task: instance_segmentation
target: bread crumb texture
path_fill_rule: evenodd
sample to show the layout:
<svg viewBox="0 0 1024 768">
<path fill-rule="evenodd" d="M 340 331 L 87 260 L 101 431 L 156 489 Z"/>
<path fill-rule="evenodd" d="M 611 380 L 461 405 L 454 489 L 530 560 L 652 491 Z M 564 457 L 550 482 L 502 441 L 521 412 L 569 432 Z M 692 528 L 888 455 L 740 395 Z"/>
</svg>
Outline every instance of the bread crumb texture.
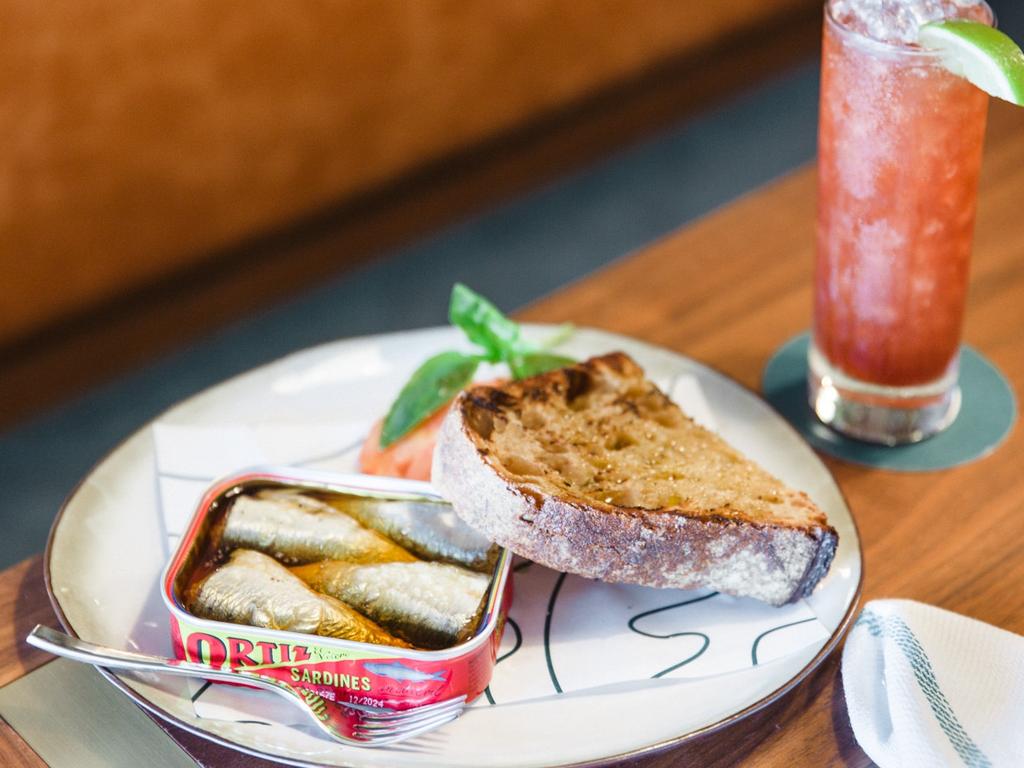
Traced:
<svg viewBox="0 0 1024 768">
<path fill-rule="evenodd" d="M 686 516 L 782 525 L 827 524 L 826 519 L 805 494 L 793 490 L 742 455 L 713 432 L 696 423 L 644 376 L 642 369 L 627 355 L 614 353 L 571 367 L 498 388 L 486 386 L 472 388 L 460 400 L 464 421 L 491 467 L 526 491 L 577 501 L 599 509 L 675 512 Z"/>
</svg>

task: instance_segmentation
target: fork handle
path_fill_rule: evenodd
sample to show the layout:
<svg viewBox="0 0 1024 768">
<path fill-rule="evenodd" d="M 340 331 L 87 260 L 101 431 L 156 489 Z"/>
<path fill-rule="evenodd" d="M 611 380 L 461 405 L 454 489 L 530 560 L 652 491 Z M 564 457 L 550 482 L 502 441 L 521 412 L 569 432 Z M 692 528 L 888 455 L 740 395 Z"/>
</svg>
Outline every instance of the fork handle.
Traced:
<svg viewBox="0 0 1024 768">
<path fill-rule="evenodd" d="M 279 688 L 276 682 L 250 673 L 217 669 L 196 663 L 117 649 L 91 643 L 42 625 L 37 625 L 26 638 L 27 643 L 44 651 L 73 660 L 107 668 L 154 672 L 199 677 L 210 680 L 238 683 L 242 682 L 264 688 Z"/>
<path fill-rule="evenodd" d="M 330 717 L 322 717 L 311 709 L 307 701 L 294 689 L 285 682 L 242 671 L 221 670 L 190 662 L 117 649 L 94 644 L 38 624 L 25 639 L 32 646 L 62 657 L 106 668 L 146 671 L 198 677 L 208 680 L 247 684 L 277 693 L 301 706 L 321 731 L 340 743 L 361 746 L 385 746 L 425 733 L 457 717 L 462 712 L 465 696 L 401 713 L 350 704 L 329 708 Z"/>
</svg>

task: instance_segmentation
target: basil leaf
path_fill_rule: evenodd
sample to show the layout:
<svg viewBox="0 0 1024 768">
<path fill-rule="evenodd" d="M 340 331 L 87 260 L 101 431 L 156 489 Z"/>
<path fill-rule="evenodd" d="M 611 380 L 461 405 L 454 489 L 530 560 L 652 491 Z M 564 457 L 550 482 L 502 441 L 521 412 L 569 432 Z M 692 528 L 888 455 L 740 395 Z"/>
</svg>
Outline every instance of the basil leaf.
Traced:
<svg viewBox="0 0 1024 768">
<path fill-rule="evenodd" d="M 391 407 L 382 426 L 380 442 L 381 448 L 386 448 L 412 430 L 458 394 L 470 381 L 479 364 L 479 357 L 453 351 L 447 351 L 430 358 L 415 371 Z"/>
<path fill-rule="evenodd" d="M 574 359 L 560 355 L 544 352 L 522 354 L 509 359 L 508 363 L 516 380 L 540 374 L 552 370 L 572 365 L 576 363 Z"/>
<path fill-rule="evenodd" d="M 488 362 L 499 362 L 531 349 L 521 337 L 521 330 L 518 324 L 511 320 L 489 301 L 461 283 L 456 283 L 452 290 L 449 309 L 449 318 L 451 323 L 461 328 L 471 341 L 484 349 Z"/>
</svg>

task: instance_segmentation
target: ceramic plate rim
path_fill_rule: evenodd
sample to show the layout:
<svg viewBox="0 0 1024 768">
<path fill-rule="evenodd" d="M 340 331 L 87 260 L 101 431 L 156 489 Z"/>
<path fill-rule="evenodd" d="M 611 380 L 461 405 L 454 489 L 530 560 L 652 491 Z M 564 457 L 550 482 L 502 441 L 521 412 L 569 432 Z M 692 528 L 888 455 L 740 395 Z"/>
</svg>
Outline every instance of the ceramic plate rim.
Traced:
<svg viewBox="0 0 1024 768">
<path fill-rule="evenodd" d="M 807 664 L 780 686 L 746 707 L 715 722 L 661 741 L 631 750 L 590 760 L 552 764 L 550 768 L 598 768 L 629 759 L 650 756 L 670 750 L 702 736 L 708 735 L 741 721 L 779 700 L 802 682 L 830 656 L 849 628 L 861 598 L 864 580 L 864 562 L 862 541 L 855 517 L 844 492 L 818 454 L 790 423 L 758 392 L 705 363 L 669 348 L 604 329 L 587 326 L 576 326 L 580 330 L 592 331 L 608 337 L 625 339 L 630 343 L 660 354 L 667 354 L 701 368 L 718 381 L 740 389 L 770 410 L 796 439 L 810 450 L 832 480 L 847 511 L 856 537 L 856 558 L 860 567 L 858 579 L 845 612 L 829 638 Z M 369 342 L 419 332 L 437 331 L 448 326 L 432 326 L 395 332 L 346 337 L 303 348 L 231 376 L 172 404 L 122 439 L 99 459 L 75 484 L 61 504 L 49 531 L 43 555 L 43 577 L 48 598 L 60 624 L 72 636 L 79 637 L 59 602 L 52 581 L 51 557 L 55 539 L 66 512 L 88 479 L 130 441 L 175 410 L 218 389 L 296 356 L 341 343 Z M 322 768 L 324 763 L 294 759 L 254 749 L 194 726 L 157 706 L 111 671 L 95 666 L 100 674 L 150 715 L 205 740 L 248 755 L 302 768 Z M 539 323 L 523 323 L 524 328 L 551 331 L 559 326 Z"/>
</svg>

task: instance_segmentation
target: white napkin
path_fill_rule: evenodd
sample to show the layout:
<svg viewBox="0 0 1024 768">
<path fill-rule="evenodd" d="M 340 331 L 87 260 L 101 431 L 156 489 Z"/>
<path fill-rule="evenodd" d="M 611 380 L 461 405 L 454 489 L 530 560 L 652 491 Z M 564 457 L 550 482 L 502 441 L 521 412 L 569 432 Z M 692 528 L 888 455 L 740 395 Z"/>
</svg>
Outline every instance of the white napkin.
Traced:
<svg viewBox="0 0 1024 768">
<path fill-rule="evenodd" d="M 683 591 L 610 584 L 560 574 L 534 564 L 515 573 L 515 598 L 490 689 L 478 705 L 502 704 L 642 680 L 691 679 L 732 673 L 764 664 L 828 639 L 829 634 L 806 600 L 778 608 L 747 598 L 736 598 L 703 590 Z M 356 472 L 358 450 L 371 424 L 357 421 L 338 423 L 195 424 L 159 422 L 153 427 L 161 517 L 167 535 L 168 555 L 174 550 L 204 491 L 214 478 L 258 463 Z M 277 705 L 281 713 L 271 718 L 266 713 L 276 702 L 252 697 L 254 692 L 234 687 L 195 684 L 193 701 L 197 716 L 223 720 L 290 723 L 302 721 L 286 704 Z M 713 430 L 715 420 L 696 377 L 683 376 L 658 384 L 696 420 Z"/>
<path fill-rule="evenodd" d="M 1024 637 L 948 611 L 909 600 L 877 600 L 867 603 L 847 639 L 842 658 L 842 675 L 848 711 L 856 739 L 870 758 L 883 768 L 906 768 L 946 766 L 989 767 L 1024 766 Z"/>
<path fill-rule="evenodd" d="M 371 422 L 349 422 L 305 424 L 258 423 L 244 424 L 205 424 L 199 425 L 159 422 L 153 425 L 152 430 L 156 459 L 161 521 L 168 538 L 168 552 L 173 551 L 192 517 L 203 493 L 215 479 L 251 466 L 260 465 L 280 465 L 345 472 L 354 471 L 358 452 L 371 426 Z"/>
</svg>

